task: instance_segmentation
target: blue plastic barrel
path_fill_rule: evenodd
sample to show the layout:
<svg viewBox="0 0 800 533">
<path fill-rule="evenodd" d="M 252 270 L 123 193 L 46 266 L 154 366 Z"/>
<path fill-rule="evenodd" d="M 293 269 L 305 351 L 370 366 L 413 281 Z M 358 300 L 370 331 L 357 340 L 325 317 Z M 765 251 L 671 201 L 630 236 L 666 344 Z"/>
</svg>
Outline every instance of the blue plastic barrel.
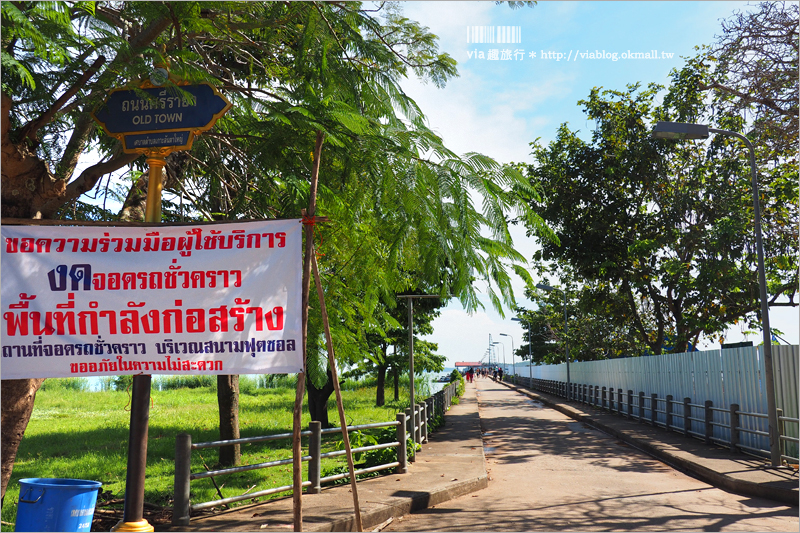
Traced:
<svg viewBox="0 0 800 533">
<path fill-rule="evenodd" d="M 100 482 L 76 479 L 29 478 L 20 480 L 20 492 L 15 531 L 22 532 L 90 532 L 98 491 L 101 486 Z"/>
</svg>

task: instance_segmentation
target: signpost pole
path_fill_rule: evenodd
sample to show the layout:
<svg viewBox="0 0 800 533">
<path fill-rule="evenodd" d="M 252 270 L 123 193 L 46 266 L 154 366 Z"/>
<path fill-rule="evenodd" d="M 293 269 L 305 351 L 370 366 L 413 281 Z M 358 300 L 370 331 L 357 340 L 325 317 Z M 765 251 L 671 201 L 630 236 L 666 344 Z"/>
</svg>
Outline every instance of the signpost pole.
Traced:
<svg viewBox="0 0 800 533">
<path fill-rule="evenodd" d="M 146 161 L 149 166 L 149 174 L 148 189 L 145 213 L 145 222 L 161 223 L 161 200 L 163 185 L 163 170 L 166 162 L 164 155 L 149 153 Z"/>
<path fill-rule="evenodd" d="M 146 471 L 151 385 L 151 374 L 141 374 L 133 377 L 126 483 L 123 518 L 112 530 L 118 532 L 154 532 L 154 527 L 143 517 L 145 479 Z M 151 152 L 146 160 L 149 166 L 149 180 L 144 222 L 159 223 L 161 219 L 161 195 L 163 183 L 162 177 L 165 161 L 163 155 Z"/>
<path fill-rule="evenodd" d="M 149 167 L 149 179 L 145 215 L 145 222 L 157 224 L 161 222 L 162 179 L 166 157 L 174 151 L 189 150 L 196 135 L 208 130 L 233 106 L 215 87 L 207 83 L 188 85 L 176 80 L 182 91 L 189 94 L 192 98 L 170 96 L 162 86 L 170 79 L 167 62 L 155 64 L 156 69 L 150 79 L 139 86 L 142 91 L 149 92 L 148 101 L 131 89 L 116 89 L 92 115 L 108 134 L 120 140 L 124 153 L 146 154 Z M 143 517 L 144 495 L 151 384 L 151 376 L 142 374 L 133 377 L 126 488 L 123 520 L 111 530 L 125 532 L 147 532 L 155 530 Z M 174 105 L 180 112 L 168 112 Z"/>
</svg>

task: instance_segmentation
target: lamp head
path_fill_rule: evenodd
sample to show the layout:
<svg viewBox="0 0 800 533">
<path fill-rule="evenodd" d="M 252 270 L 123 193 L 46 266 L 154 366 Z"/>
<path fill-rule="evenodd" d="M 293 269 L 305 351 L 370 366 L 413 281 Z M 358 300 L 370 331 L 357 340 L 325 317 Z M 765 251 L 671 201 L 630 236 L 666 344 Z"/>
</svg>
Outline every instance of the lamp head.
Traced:
<svg viewBox="0 0 800 533">
<path fill-rule="evenodd" d="M 707 125 L 688 123 L 669 122 L 659 121 L 651 134 L 651 138 L 662 139 L 675 139 L 679 140 L 702 139 L 707 139 L 709 136 L 709 130 Z"/>
<path fill-rule="evenodd" d="M 543 283 L 540 283 L 535 286 L 535 287 L 539 289 L 544 290 L 549 292 L 550 291 L 556 290 L 554 287 L 547 285 Z"/>
</svg>

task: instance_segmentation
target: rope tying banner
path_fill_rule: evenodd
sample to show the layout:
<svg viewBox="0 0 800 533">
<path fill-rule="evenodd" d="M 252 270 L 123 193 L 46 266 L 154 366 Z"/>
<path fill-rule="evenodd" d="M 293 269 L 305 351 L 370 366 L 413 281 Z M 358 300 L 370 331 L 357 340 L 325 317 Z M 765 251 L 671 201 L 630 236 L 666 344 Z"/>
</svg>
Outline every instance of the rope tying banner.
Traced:
<svg viewBox="0 0 800 533">
<path fill-rule="evenodd" d="M 321 223 L 329 222 L 331 220 L 327 217 L 321 216 L 307 216 L 303 209 L 303 214 L 301 222 L 304 226 L 309 226 L 316 230 L 316 225 L 318 222 Z M 319 258 L 325 255 L 324 253 L 320 252 L 315 245 L 314 249 L 316 257 Z M 321 246 L 323 242 L 322 235 L 315 231 L 314 234 L 319 236 L 319 242 Z"/>
</svg>

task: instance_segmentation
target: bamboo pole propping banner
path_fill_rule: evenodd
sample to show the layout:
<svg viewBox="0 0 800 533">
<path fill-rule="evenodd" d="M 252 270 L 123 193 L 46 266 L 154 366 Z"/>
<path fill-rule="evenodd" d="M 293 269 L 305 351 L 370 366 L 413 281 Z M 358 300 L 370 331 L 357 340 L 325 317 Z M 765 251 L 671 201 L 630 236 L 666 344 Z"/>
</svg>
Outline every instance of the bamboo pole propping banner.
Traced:
<svg viewBox="0 0 800 533">
<path fill-rule="evenodd" d="M 313 249 L 313 228 L 319 173 L 324 136 L 324 132 L 318 131 L 316 136 L 310 185 L 308 209 L 303 213 L 304 217 L 305 248 L 304 255 L 301 304 L 302 310 L 302 369 L 298 377 L 295 402 L 293 410 L 293 435 L 292 439 L 293 473 L 293 521 L 294 531 L 302 531 L 303 527 L 302 498 L 302 456 L 300 432 L 301 432 L 302 404 L 304 395 L 307 354 L 307 337 L 311 266 L 311 257 Z"/>
<path fill-rule="evenodd" d="M 345 415 L 336 365 L 334 351 L 323 290 L 319 274 L 316 256 L 312 253 L 311 261 L 321 310 L 328 352 L 328 361 L 336 397 L 341 430 L 346 453 L 353 497 L 356 526 L 356 531 L 361 532 L 363 529 L 353 457 Z"/>
<path fill-rule="evenodd" d="M 222 225 L 218 230 L 211 227 L 48 227 L 18 226 L 2 227 L 2 348 L 2 379 L 147 374 L 237 374 L 290 373 L 302 371 L 300 257 L 302 225 L 298 219 Z"/>
</svg>

